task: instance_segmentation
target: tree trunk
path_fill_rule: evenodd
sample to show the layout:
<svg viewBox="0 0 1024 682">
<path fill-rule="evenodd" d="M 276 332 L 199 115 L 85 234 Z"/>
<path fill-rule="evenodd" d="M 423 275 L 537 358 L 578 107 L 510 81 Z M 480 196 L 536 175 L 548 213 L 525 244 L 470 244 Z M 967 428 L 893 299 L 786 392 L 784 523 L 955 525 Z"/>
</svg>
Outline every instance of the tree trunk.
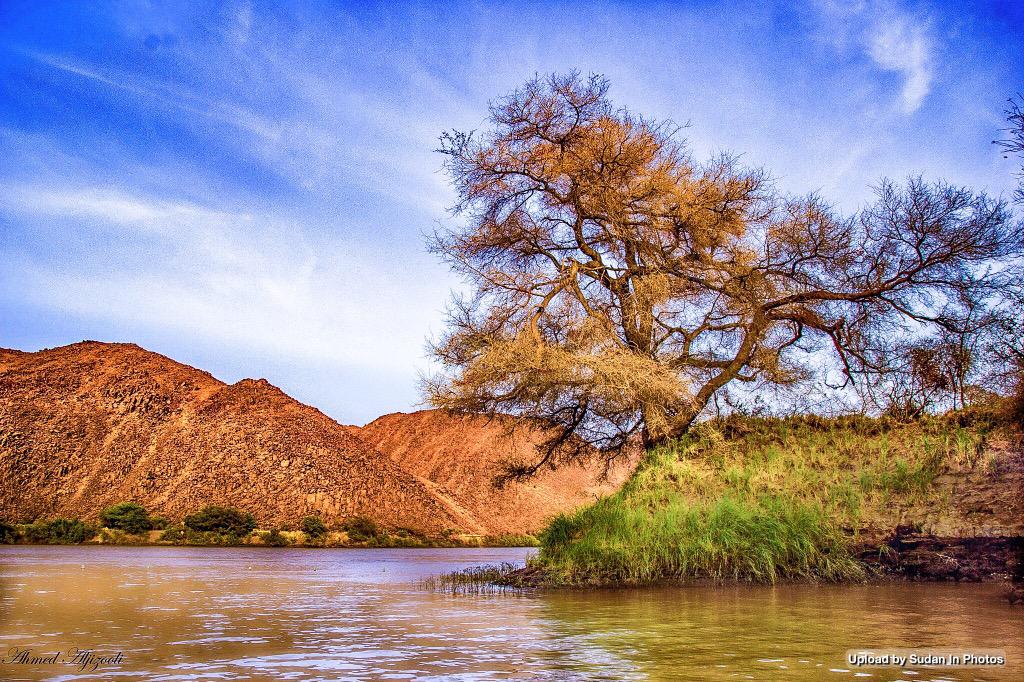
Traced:
<svg viewBox="0 0 1024 682">
<path fill-rule="evenodd" d="M 663 405 L 653 402 L 647 402 L 643 404 L 642 411 L 644 426 L 642 433 L 643 444 L 646 450 L 664 443 L 669 437 L 669 427 L 667 411 Z"/>
</svg>

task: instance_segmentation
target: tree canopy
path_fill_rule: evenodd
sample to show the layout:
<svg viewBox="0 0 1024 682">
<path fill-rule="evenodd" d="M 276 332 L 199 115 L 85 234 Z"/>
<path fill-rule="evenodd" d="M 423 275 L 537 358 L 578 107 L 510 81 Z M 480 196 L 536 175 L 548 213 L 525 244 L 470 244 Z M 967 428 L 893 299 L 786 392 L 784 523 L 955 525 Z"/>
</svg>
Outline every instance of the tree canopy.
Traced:
<svg viewBox="0 0 1024 682">
<path fill-rule="evenodd" d="M 426 395 L 437 407 L 485 414 L 508 413 L 534 417 L 556 427 L 540 464 L 560 448 L 582 443 L 613 451 L 638 436 L 648 447 L 684 433 L 719 391 L 734 381 L 790 385 L 811 376 L 825 351 L 849 381 L 879 370 L 895 341 L 910 330 L 954 327 L 963 310 L 981 300 L 992 283 L 992 265 L 1020 249 L 1020 230 L 1004 202 L 957 186 L 913 178 L 903 184 L 881 181 L 875 202 L 854 216 L 843 217 L 816 195 L 793 197 L 777 191 L 765 170 L 746 168 L 730 155 L 695 161 L 674 123 L 644 118 L 610 102 L 606 79 L 573 74 L 535 79 L 491 106 L 487 131 L 443 134 L 440 149 L 458 196 L 454 225 L 435 234 L 433 246 L 466 280 L 472 293 L 454 297 L 446 333 L 431 346 L 443 370 L 426 381 Z"/>
</svg>

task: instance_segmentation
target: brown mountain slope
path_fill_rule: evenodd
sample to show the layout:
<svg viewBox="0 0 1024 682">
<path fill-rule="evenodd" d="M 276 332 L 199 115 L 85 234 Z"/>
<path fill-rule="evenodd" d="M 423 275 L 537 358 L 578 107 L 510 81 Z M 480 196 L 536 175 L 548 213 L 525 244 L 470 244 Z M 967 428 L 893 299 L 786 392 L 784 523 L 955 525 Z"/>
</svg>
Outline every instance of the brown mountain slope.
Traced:
<svg viewBox="0 0 1024 682">
<path fill-rule="evenodd" d="M 450 528 L 481 532 L 482 526 L 449 501 L 436 484 L 418 479 L 314 408 L 299 403 L 263 380 L 244 380 L 229 386 L 208 374 L 133 345 L 86 342 L 35 353 L 0 351 L 0 519 L 19 520 L 60 516 L 94 518 L 106 505 L 130 499 L 175 520 L 208 504 L 226 504 L 253 512 L 263 526 L 294 523 L 307 513 L 318 513 L 331 522 L 356 514 L 368 515 L 385 525 L 435 532 Z"/>
<path fill-rule="evenodd" d="M 389 455 L 406 470 L 443 487 L 459 506 L 483 522 L 494 532 L 531 532 L 543 528 L 545 520 L 558 513 L 579 507 L 616 490 L 631 472 L 636 459 L 619 463 L 608 472 L 607 480 L 602 480 L 603 462 L 563 465 L 554 471 L 543 469 L 532 479 L 522 483 L 508 483 L 501 489 L 494 488 L 492 482 L 504 461 L 522 461 L 535 459 L 534 446 L 540 441 L 541 433 L 517 430 L 510 439 L 502 422 L 472 416 L 460 417 L 433 409 L 409 414 L 398 413 L 382 416 L 357 432 L 370 445 Z"/>
</svg>

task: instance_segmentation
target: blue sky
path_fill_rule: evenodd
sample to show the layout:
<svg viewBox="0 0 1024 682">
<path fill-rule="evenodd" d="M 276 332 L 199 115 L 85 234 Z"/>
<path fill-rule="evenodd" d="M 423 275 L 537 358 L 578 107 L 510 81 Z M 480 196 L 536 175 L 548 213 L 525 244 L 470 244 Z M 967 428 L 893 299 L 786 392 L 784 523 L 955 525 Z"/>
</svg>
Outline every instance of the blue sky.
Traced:
<svg viewBox="0 0 1024 682">
<path fill-rule="evenodd" d="M 535 74 L 577 69 L 609 76 L 614 100 L 646 115 L 690 123 L 685 133 L 698 158 L 726 149 L 770 170 L 782 189 L 796 193 L 817 191 L 846 212 L 862 206 L 878 179 L 919 173 L 1008 196 L 1013 186 L 1014 161 L 1003 159 L 989 141 L 999 136 L 1005 99 L 1024 88 L 1024 4 L 1011 1 L 988 3 L 576 3 L 382 4 L 194 3 L 0 1 L 0 346 L 32 350 L 83 340 L 130 341 L 209 371 L 226 382 L 259 375 L 345 423 L 363 423 L 380 414 L 417 406 L 416 372 L 428 369 L 423 340 L 442 328 L 442 312 L 450 290 L 460 285 L 424 247 L 423 235 L 445 221 L 453 198 L 434 150 L 441 130 L 481 128 L 488 103 Z"/>
</svg>

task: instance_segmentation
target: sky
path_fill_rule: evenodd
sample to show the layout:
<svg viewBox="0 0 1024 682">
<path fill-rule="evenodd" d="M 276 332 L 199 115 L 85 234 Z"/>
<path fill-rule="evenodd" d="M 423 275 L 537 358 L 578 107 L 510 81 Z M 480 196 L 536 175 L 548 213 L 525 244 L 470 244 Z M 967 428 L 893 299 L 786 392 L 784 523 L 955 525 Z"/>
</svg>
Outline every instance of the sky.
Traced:
<svg viewBox="0 0 1024 682">
<path fill-rule="evenodd" d="M 447 211 L 456 200 L 435 151 L 441 131 L 484 129 L 489 104 L 535 75 L 575 70 L 606 75 L 614 101 L 646 116 L 688 124 L 683 133 L 697 159 L 727 151 L 768 170 L 786 193 L 816 192 L 846 213 L 864 206 L 880 179 L 924 175 L 1008 197 L 1015 185 L 1014 166 L 990 142 L 1000 136 L 1006 99 L 1024 88 L 1024 3 L 760 2 L 629 3 L 541 2 L 413 4 L 230 2 L 61 2 L 0 0 L 0 346 L 32 351 L 88 339 L 133 343 L 211 372 L 224 382 L 259 376 L 344 423 L 362 424 L 384 413 L 420 408 L 417 377 L 430 369 L 424 342 L 443 330 L 445 302 L 460 283 L 425 247 L 425 234 L 459 220 Z"/>
</svg>

